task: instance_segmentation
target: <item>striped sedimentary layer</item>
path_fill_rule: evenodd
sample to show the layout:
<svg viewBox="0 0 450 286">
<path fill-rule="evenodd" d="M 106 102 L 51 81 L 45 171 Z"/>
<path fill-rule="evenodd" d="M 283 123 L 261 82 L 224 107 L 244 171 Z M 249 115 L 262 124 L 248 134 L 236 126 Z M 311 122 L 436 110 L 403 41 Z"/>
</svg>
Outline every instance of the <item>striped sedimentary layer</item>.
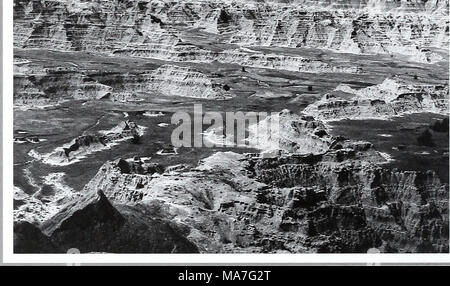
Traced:
<svg viewBox="0 0 450 286">
<path fill-rule="evenodd" d="M 280 47 L 298 47 L 328 49 L 341 52 L 404 55 L 421 62 L 433 62 L 442 60 L 441 56 L 433 52 L 430 48 L 448 49 L 448 1 L 341 1 L 333 4 L 329 1 L 302 1 L 290 4 L 273 2 L 233 1 L 100 1 L 87 2 L 77 1 L 45 1 L 15 0 L 14 42 L 16 47 L 29 48 L 45 48 L 61 50 L 83 51 L 144 56 L 154 58 L 179 61 L 206 61 L 219 60 L 225 55 L 219 50 L 209 49 L 185 38 L 182 30 L 186 28 L 200 28 L 219 37 L 223 43 L 253 46 Z"/>
</svg>

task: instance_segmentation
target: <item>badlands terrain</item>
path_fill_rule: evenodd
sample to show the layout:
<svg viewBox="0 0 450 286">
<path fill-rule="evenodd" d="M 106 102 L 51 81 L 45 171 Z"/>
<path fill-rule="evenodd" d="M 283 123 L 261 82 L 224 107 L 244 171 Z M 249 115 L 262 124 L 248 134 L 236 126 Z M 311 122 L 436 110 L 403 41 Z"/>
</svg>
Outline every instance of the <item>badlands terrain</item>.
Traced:
<svg viewBox="0 0 450 286">
<path fill-rule="evenodd" d="M 14 191 L 14 251 L 18 253 L 64 253 L 75 248 L 84 253 L 363 253 L 370 251 L 393 253 L 449 252 L 449 125 L 448 103 L 449 99 L 449 0 L 287 0 L 283 1 L 231 0 L 220 1 L 208 0 L 14 0 Z M 182 111 L 194 115 L 194 104 L 201 105 L 204 112 L 267 112 L 271 115 L 246 127 L 247 141 L 225 146 L 175 147 L 171 141 L 172 131 L 180 124 L 171 120 L 173 114 Z M 211 143 L 225 131 L 205 127 L 191 134 Z M 271 122 L 278 122 L 277 129 L 272 131 Z"/>
</svg>

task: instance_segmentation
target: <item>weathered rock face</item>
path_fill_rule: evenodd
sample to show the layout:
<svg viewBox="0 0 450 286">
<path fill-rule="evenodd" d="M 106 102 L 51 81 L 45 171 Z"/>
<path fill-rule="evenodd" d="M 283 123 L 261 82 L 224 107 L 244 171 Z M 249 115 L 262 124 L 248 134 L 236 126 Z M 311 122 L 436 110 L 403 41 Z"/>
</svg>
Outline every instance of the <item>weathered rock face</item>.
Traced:
<svg viewBox="0 0 450 286">
<path fill-rule="evenodd" d="M 330 94 L 326 94 L 322 99 L 310 105 L 302 112 L 313 115 L 319 119 L 326 121 L 330 121 L 346 119 L 369 119 L 373 118 L 384 119 L 411 113 L 429 112 L 446 115 L 448 112 L 448 106 L 449 92 L 448 85 L 436 85 L 408 84 L 389 79 L 386 79 L 383 83 L 359 90 L 355 90 L 347 86 L 343 85 L 338 86 L 335 91 Z"/>
<path fill-rule="evenodd" d="M 280 136 L 263 137 L 267 144 L 277 141 L 285 152 L 255 154 L 217 153 L 203 160 L 194 168 L 182 166 L 164 168 L 157 164 L 142 162 L 138 157 L 107 162 L 81 192 L 62 205 L 55 202 L 47 205 L 37 204 L 38 198 L 17 195 L 16 202 L 23 204 L 16 213 L 17 220 L 25 219 L 39 225 L 54 244 L 63 249 L 77 248 L 84 252 L 185 252 L 198 251 L 207 253 L 246 252 L 364 252 L 375 247 L 384 252 L 448 252 L 448 185 L 441 182 L 434 172 L 417 172 L 388 169 L 382 165 L 390 159 L 377 151 L 371 143 L 330 137 L 324 123 L 311 117 L 296 115 L 286 110 L 277 114 L 277 124 L 282 123 Z M 24 208 L 55 210 L 56 214 L 49 220 L 47 216 L 33 218 L 42 212 L 27 213 Z M 383 98 L 395 98 L 396 93 L 381 89 Z M 275 118 L 269 117 L 257 127 L 265 126 Z M 172 238 L 168 241 L 163 239 L 168 234 Z M 123 130 L 129 123 L 116 128 Z M 136 231 L 143 228 L 149 231 Z"/>
<path fill-rule="evenodd" d="M 72 189 L 64 186 L 63 177 L 64 173 L 55 173 L 48 175 L 45 179 L 47 185 L 41 188 L 34 194 L 30 195 L 26 193 L 21 189 L 16 187 L 14 189 L 14 221 L 17 222 L 25 221 L 37 226 L 44 221 L 51 217 L 60 210 L 65 204 L 82 196 L 81 194 L 76 192 Z M 57 184 L 56 190 L 54 191 L 49 190 L 49 185 L 54 185 Z"/>
<path fill-rule="evenodd" d="M 143 196 L 142 190 L 149 184 L 153 174 L 158 174 L 163 173 L 164 170 L 161 166 L 153 164 L 146 164 L 139 162 L 137 163 L 133 160 L 118 159 L 111 164 L 106 164 L 98 171 L 103 174 L 110 173 L 109 179 L 103 178 L 111 181 L 112 185 L 103 181 L 101 177 L 99 182 L 94 182 L 95 186 L 91 186 L 93 190 L 102 186 L 107 188 L 108 197 L 112 199 L 116 202 L 136 202 L 142 200 Z"/>
<path fill-rule="evenodd" d="M 134 205 L 145 209 L 154 217 L 166 218 L 189 229 L 187 238 L 197 245 L 201 252 L 363 252 L 375 246 L 384 252 L 448 252 L 448 186 L 440 182 L 435 173 L 406 172 L 386 169 L 369 161 L 382 161 L 372 148 L 370 143 L 344 141 L 322 155 L 288 155 L 275 158 L 269 158 L 231 153 L 217 153 L 201 162 L 195 169 L 167 172 L 163 174 L 140 175 L 121 172 L 117 162 L 106 163 L 83 191 L 102 189 L 114 204 Z"/>
<path fill-rule="evenodd" d="M 358 162 L 339 164 L 333 166 L 318 164 L 313 167 L 309 164 L 305 165 L 286 162 L 273 168 L 270 162 L 258 162 L 255 168 L 259 178 L 266 182 L 270 181 L 274 185 L 282 186 L 301 185 L 307 187 L 316 187 L 321 185 L 328 190 L 329 202 L 337 205 L 338 209 L 343 207 L 348 210 L 349 205 L 360 211 L 367 225 L 375 231 L 376 235 L 372 237 L 385 242 L 380 245 L 388 251 L 424 252 L 449 251 L 446 242 L 448 229 L 446 193 L 448 192 L 448 186 L 442 185 L 434 173 L 423 173 L 392 171 Z M 314 216 L 310 222 L 314 228 L 318 221 L 318 228 L 325 232 L 333 232 L 333 228 L 323 222 Z M 278 178 L 274 182 L 272 178 Z"/>
<path fill-rule="evenodd" d="M 203 73 L 192 68 L 173 65 L 163 65 L 151 71 L 136 71 L 128 73 L 106 73 L 102 71 L 94 71 L 81 68 L 69 68 L 65 67 L 47 68 L 31 62 L 24 62 L 15 64 L 14 79 L 14 106 L 20 108 L 38 108 L 57 104 L 69 100 L 97 100 L 130 101 L 137 100 L 136 96 L 143 93 L 148 94 L 160 94 L 166 96 L 176 96 L 209 99 L 225 99 L 234 96 L 222 83 L 212 76 Z"/>
<path fill-rule="evenodd" d="M 42 154 L 34 150 L 29 151 L 29 156 L 51 165 L 69 165 L 79 161 L 89 154 L 111 148 L 115 145 L 120 143 L 121 141 L 133 139 L 143 135 L 145 131 L 145 127 L 139 126 L 132 121 L 127 120 L 122 122 L 116 126 L 109 130 L 105 130 L 95 133 L 82 135 L 74 139 L 70 142 L 60 147 L 57 147 L 53 152 Z"/>
<path fill-rule="evenodd" d="M 283 47 L 296 47 L 323 48 L 346 52 L 365 53 L 402 54 L 422 62 L 433 62 L 441 59 L 426 47 L 444 48 L 448 47 L 448 1 L 338 1 L 303 1 L 298 5 L 272 2 L 264 3 L 257 1 L 129 1 L 95 1 L 87 2 L 79 2 L 15 0 L 14 25 L 15 46 L 25 48 L 49 48 L 61 50 L 82 50 L 96 52 L 131 55 L 178 61 L 210 61 L 243 57 L 234 51 L 226 53 L 208 50 L 185 41 L 181 31 L 184 27 L 201 28 L 208 32 L 216 34 L 232 44 Z M 246 56 L 248 66 L 260 66 L 262 61 L 268 68 L 273 60 L 269 58 L 253 58 Z M 279 61 L 291 61 L 286 58 Z"/>
<path fill-rule="evenodd" d="M 262 1 L 256 0 L 242 0 L 238 1 L 234 0 L 225 0 L 220 2 L 230 5 L 243 5 L 247 7 L 253 7 L 256 5 L 272 5 L 281 7 L 292 6 L 292 4 L 314 8 L 318 8 L 325 7 L 331 9 L 349 10 L 360 9 L 370 9 L 379 12 L 383 11 L 404 12 L 440 13 L 444 13 L 448 7 L 445 5 L 449 3 L 444 0 L 436 0 L 432 1 L 422 0 L 408 0 L 404 1 L 398 0 L 266 0 Z M 179 4 L 179 7 L 185 8 L 190 8 L 192 9 L 200 5 L 212 2 L 207 0 L 191 1 L 173 1 L 170 0 L 154 2 L 155 11 L 166 11 L 175 4 Z M 189 20 L 184 15 L 197 15 L 192 12 L 188 14 L 189 10 L 187 9 L 181 11 L 185 13 L 180 13 L 181 8 L 179 10 L 169 13 L 172 18 L 176 20 Z"/>
<path fill-rule="evenodd" d="M 176 96 L 216 100 L 228 99 L 234 96 L 233 92 L 214 75 L 209 73 L 205 73 L 194 68 L 181 66 L 170 64 L 164 64 L 153 70 L 140 72 L 116 73 L 109 73 L 101 71 L 90 73 L 90 77 L 114 88 L 109 97 L 110 100 L 124 102 L 141 100 L 150 97 L 149 95 L 165 96 L 170 97 Z"/>
<path fill-rule="evenodd" d="M 357 53 L 392 54 L 401 54 L 410 56 L 414 60 L 422 62 L 434 62 L 440 58 L 420 47 L 445 47 L 448 39 L 444 39 L 446 31 L 444 27 L 437 29 L 438 23 L 445 23 L 446 20 L 424 15 L 419 16 L 415 14 L 396 15 L 349 11 L 305 11 L 294 9 L 286 13 L 284 9 L 265 12 L 268 14 L 257 14 L 253 20 L 240 16 L 236 17 L 233 22 L 237 26 L 236 35 L 230 38 L 230 42 L 251 45 L 295 47 L 323 48 L 337 51 Z"/>
<path fill-rule="evenodd" d="M 249 127 L 249 141 L 251 146 L 262 150 L 266 152 L 280 150 L 288 152 L 301 154 L 316 153 L 325 153 L 334 140 L 328 133 L 328 131 L 321 121 L 317 121 L 311 116 L 297 115 L 287 109 L 281 112 L 267 117 L 256 124 Z"/>
<path fill-rule="evenodd" d="M 340 238 L 345 247 L 359 245 L 361 236 L 372 241 L 375 245 L 387 252 L 395 251 L 420 252 L 448 251 L 446 242 L 441 243 L 448 239 L 446 233 L 448 225 L 447 217 L 448 209 L 445 197 L 449 187 L 441 182 L 433 172 L 425 173 L 407 172 L 388 170 L 361 160 L 345 160 L 339 163 L 342 158 L 338 153 L 348 153 L 341 149 L 337 151 L 336 155 L 337 162 L 331 163 L 326 157 L 314 164 L 314 157 L 302 158 L 298 161 L 292 157 L 285 161 L 283 158 L 258 160 L 254 167 L 257 178 L 261 181 L 275 186 L 284 187 L 300 186 L 314 188 L 323 188 L 327 194 L 327 203 L 333 205 L 318 209 L 319 217 L 314 211 L 309 222 L 312 231 L 325 234 L 332 233 L 333 240 L 338 232 L 345 237 Z M 360 223 L 358 232 L 347 231 L 348 226 L 336 226 L 336 233 L 333 229 L 333 208 L 337 208 L 340 217 L 342 212 L 356 214 L 364 223 Z M 337 245 L 321 245 L 327 253 Z M 292 216 L 289 221 L 295 229 L 296 214 Z M 324 214 L 328 219 L 322 220 Z M 360 229 L 368 227 L 364 231 Z"/>
<path fill-rule="evenodd" d="M 171 253 L 180 253 L 197 252 L 197 248 L 184 237 L 181 230 L 177 229 L 169 222 L 150 218 L 139 208 L 112 206 L 103 193 L 99 191 L 85 194 L 83 198 L 70 203 L 52 218 L 43 223 L 40 227 L 42 231 L 26 222 L 18 223 L 16 227 L 15 252 L 65 252 L 72 248 L 76 248 L 82 253 L 91 252 L 138 253 L 156 253 L 160 252 Z"/>
<path fill-rule="evenodd" d="M 301 1 L 296 5 L 281 3 L 262 3 L 229 1 L 225 3 L 181 1 L 166 3 L 164 7 L 158 6 L 157 15 L 164 21 L 176 24 L 187 23 L 195 27 L 201 27 L 210 32 L 227 36 L 230 43 L 250 45 L 323 48 L 346 52 L 363 53 L 374 53 L 403 54 L 411 56 L 416 60 L 427 62 L 434 60 L 428 51 L 419 49 L 426 46 L 438 47 L 446 47 L 448 43 L 448 20 L 446 16 L 448 12 L 448 2 L 442 1 Z"/>
<path fill-rule="evenodd" d="M 177 96 L 210 99 L 223 99 L 232 96 L 220 83 L 216 83 L 204 74 L 191 68 L 183 67 L 172 65 L 163 65 L 150 73 L 141 87 L 145 89 L 141 91 L 157 92 L 167 96 Z M 130 86 L 132 91 L 137 89 Z M 127 83 L 128 86 L 133 84 Z"/>
<path fill-rule="evenodd" d="M 432 1 L 422 0 L 409 0 L 405 1 L 393 0 L 327 0 L 294 0 L 295 2 L 310 5 L 315 5 L 327 7 L 332 7 L 342 9 L 361 9 L 368 8 L 377 11 L 414 12 L 440 13 L 445 12 L 447 1 L 437 0 Z M 291 3 L 294 1 L 285 1 Z M 273 1 L 276 2 L 284 2 L 282 1 Z"/>
<path fill-rule="evenodd" d="M 47 105 L 52 102 L 48 95 L 47 96 L 36 81 L 35 83 L 36 75 L 43 75 L 44 73 L 43 68 L 38 65 L 28 65 L 28 62 L 21 62 L 23 61 L 14 64 L 14 106 L 43 106 Z"/>
<path fill-rule="evenodd" d="M 63 67 L 47 68 L 35 63 L 23 62 L 14 65 L 14 106 L 21 108 L 37 108 L 57 104 L 69 99 L 82 100 L 98 100 L 108 97 L 112 91 L 111 87 L 100 83 L 88 77 L 76 68 L 67 68 Z"/>
<path fill-rule="evenodd" d="M 359 68 L 355 66 L 336 66 L 317 60 L 296 56 L 271 53 L 265 53 L 251 50 L 235 49 L 227 50 L 220 53 L 212 54 L 208 57 L 195 59 L 195 61 L 213 62 L 216 61 L 224 63 L 228 63 L 237 64 L 250 67 L 283 70 L 299 72 L 316 73 L 330 73 L 334 72 L 343 73 L 354 73 L 356 74 L 361 72 Z"/>
</svg>

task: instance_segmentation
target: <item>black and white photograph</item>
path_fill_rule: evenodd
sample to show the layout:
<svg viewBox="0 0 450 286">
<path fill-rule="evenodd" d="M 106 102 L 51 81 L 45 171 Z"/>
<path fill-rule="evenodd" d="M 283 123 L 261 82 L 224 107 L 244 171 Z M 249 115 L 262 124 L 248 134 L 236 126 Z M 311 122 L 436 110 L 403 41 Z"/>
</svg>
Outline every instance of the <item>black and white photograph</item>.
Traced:
<svg viewBox="0 0 450 286">
<path fill-rule="evenodd" d="M 13 254 L 92 254 L 98 256 L 113 254 L 190 254 L 190 258 L 205 254 L 271 254 L 274 259 L 291 255 L 392 254 L 449 254 L 449 0 L 12 0 L 10 13 L 12 33 L 10 70 L 10 94 L 3 94 L 3 110 L 11 112 L 11 134 L 3 132 L 3 137 L 9 137 L 12 153 L 4 149 L 3 178 L 12 188 L 3 188 L 3 205 L 11 206 L 2 218 L 11 222 L 11 237 L 3 235 L 3 240 L 10 240 Z"/>
</svg>

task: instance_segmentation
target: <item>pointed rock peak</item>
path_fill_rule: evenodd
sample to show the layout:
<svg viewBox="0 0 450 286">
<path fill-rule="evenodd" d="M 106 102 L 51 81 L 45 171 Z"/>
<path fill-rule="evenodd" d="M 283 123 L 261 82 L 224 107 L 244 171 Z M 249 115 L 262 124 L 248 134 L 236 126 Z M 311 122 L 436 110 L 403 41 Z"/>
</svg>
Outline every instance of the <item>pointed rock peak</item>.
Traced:
<svg viewBox="0 0 450 286">
<path fill-rule="evenodd" d="M 69 230 L 81 230 L 96 226 L 97 225 L 105 225 L 118 226 L 122 225 L 125 221 L 123 217 L 110 202 L 102 190 L 97 190 L 89 193 L 74 202 L 69 203 L 62 208 L 60 212 L 42 224 L 42 229 L 45 234 L 51 236 L 56 231 Z"/>
</svg>

